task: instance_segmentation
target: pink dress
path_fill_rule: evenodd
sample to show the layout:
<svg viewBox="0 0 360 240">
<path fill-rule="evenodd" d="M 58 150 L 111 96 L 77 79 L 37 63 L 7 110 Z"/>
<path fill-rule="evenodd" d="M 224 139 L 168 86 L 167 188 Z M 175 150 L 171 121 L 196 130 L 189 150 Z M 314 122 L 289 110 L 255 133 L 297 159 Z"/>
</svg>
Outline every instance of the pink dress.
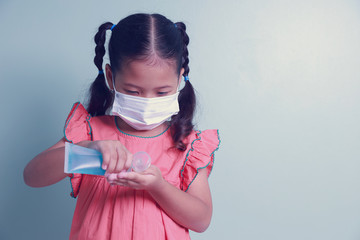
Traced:
<svg viewBox="0 0 360 240">
<path fill-rule="evenodd" d="M 159 206 L 146 191 L 133 189 L 116 185 L 112 187 L 103 176 L 80 174 L 69 174 L 72 189 L 71 196 L 78 199 L 73 218 L 70 235 L 70 239 L 85 240 L 93 239 L 98 240 L 137 240 L 152 239 L 156 240 L 167 239 L 171 240 L 176 239 L 183 240 L 190 239 L 188 229 L 174 222 Z M 130 152 L 145 151 L 152 157 L 152 163 L 160 169 L 165 180 L 183 191 L 187 191 L 189 187 L 196 177 L 199 169 L 206 168 L 209 176 L 214 162 L 214 153 L 218 148 L 220 142 L 217 130 L 193 131 L 187 138 L 186 142 L 188 143 L 186 151 L 182 152 L 172 148 L 172 141 L 169 129 L 156 136 L 146 138 L 126 134 L 118 129 L 114 116 L 107 116 L 91 117 L 80 103 L 75 103 L 65 123 L 64 132 L 67 141 L 75 143 L 86 140 L 119 140 Z"/>
</svg>

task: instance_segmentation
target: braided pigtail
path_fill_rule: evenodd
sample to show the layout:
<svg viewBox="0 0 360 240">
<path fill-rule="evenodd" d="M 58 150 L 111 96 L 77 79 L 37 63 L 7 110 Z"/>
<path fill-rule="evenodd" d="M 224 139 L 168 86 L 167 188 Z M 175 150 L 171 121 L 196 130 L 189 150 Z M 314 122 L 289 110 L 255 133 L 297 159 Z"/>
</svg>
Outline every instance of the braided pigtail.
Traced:
<svg viewBox="0 0 360 240">
<path fill-rule="evenodd" d="M 97 32 L 94 38 L 95 44 L 96 42 L 94 62 L 99 72 L 96 78 L 92 84 L 90 88 L 90 99 L 88 105 L 88 112 L 93 116 L 99 116 L 104 115 L 106 111 L 113 101 L 113 95 L 110 91 L 106 84 L 105 75 L 102 68 L 103 62 L 103 58 L 105 54 L 106 29 L 107 31 L 114 25 L 110 22 L 106 22 L 99 27 Z"/>
<path fill-rule="evenodd" d="M 188 51 L 187 47 L 189 43 L 189 38 L 186 32 L 186 26 L 183 22 L 179 22 L 175 24 L 180 31 L 183 42 L 182 46 L 181 67 L 185 69 L 183 74 L 185 81 L 185 85 L 181 91 L 180 91 L 178 99 L 179 103 L 179 108 L 180 110 L 178 114 L 173 116 L 171 122 L 171 127 L 172 137 L 176 148 L 182 151 L 186 151 L 186 145 L 183 141 L 192 131 L 194 126 L 192 122 L 195 110 L 196 103 L 196 99 L 194 89 L 192 85 L 188 79 L 189 68 L 188 63 L 189 65 Z"/>
</svg>

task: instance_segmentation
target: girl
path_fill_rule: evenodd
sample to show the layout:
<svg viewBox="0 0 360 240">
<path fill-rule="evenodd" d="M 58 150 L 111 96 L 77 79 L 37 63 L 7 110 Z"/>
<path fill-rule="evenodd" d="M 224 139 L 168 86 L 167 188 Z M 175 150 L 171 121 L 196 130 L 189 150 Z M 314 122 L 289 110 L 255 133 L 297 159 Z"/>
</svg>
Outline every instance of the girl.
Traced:
<svg viewBox="0 0 360 240">
<path fill-rule="evenodd" d="M 102 24 L 94 38 L 96 44 L 94 61 L 99 73 L 90 89 L 90 96 L 87 110 L 79 103 L 75 103 L 67 117 L 64 129 L 64 137 L 60 141 L 31 160 L 24 170 L 24 181 L 31 187 L 41 187 L 50 185 L 70 176 L 72 190 L 71 194 L 77 201 L 70 233 L 70 239 L 157 239 L 190 239 L 188 229 L 198 232 L 204 232 L 209 225 L 212 214 L 212 201 L 207 179 L 212 169 L 214 158 L 214 152 L 218 149 L 219 139 L 218 130 L 194 131 L 192 121 L 195 105 L 195 97 L 194 90 L 189 80 L 188 53 L 187 46 L 189 42 L 185 24 L 181 22 L 174 23 L 160 14 L 134 14 L 125 18 L 115 25 L 109 22 Z M 64 173 L 64 146 L 66 141 L 100 151 L 103 156 L 102 168 L 106 170 L 105 176 Z M 131 166 L 132 154 L 138 151 L 145 151 L 151 156 L 152 164 L 147 170 L 141 173 L 125 171 Z M 105 38 L 107 29 L 112 31 L 108 46 L 110 65 L 106 64 L 104 73 L 102 66 L 105 49 Z M 185 87 L 178 91 L 182 79 L 184 75 Z"/>
</svg>

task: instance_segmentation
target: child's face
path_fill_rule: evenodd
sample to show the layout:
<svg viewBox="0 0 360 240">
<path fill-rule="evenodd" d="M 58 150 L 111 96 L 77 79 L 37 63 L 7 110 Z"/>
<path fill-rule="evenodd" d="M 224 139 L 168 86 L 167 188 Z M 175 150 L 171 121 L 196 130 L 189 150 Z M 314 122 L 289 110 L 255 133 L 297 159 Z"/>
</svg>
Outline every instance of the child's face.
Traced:
<svg viewBox="0 0 360 240">
<path fill-rule="evenodd" d="M 150 64 L 145 61 L 132 61 L 122 67 L 121 71 L 116 73 L 115 78 L 115 87 L 117 91 L 126 94 L 147 98 L 151 98 L 165 96 L 173 94 L 177 92 L 183 71 L 183 68 L 178 76 L 175 69 L 175 64 L 170 64 L 166 62 L 162 62 L 155 64 Z M 107 64 L 106 69 L 106 74 L 109 86 L 113 88 L 111 67 Z"/>
</svg>

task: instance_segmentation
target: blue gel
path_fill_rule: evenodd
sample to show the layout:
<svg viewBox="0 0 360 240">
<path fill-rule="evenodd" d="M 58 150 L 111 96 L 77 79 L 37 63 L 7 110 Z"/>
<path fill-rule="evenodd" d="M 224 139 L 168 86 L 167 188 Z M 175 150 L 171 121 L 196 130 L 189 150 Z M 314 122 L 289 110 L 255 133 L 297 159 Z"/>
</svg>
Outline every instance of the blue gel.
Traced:
<svg viewBox="0 0 360 240">
<path fill-rule="evenodd" d="M 65 145 L 65 152 L 64 173 L 76 173 L 96 175 L 104 175 L 106 171 L 101 168 L 103 160 L 102 155 L 100 152 L 94 149 L 87 148 L 66 142 Z"/>
</svg>

